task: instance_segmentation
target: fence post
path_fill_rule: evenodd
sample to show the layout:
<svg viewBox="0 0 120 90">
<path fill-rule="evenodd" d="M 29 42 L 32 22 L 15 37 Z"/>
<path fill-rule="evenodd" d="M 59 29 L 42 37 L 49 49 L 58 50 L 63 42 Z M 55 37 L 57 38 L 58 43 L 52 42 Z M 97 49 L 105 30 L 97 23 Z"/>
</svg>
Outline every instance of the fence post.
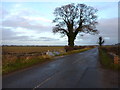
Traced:
<svg viewBox="0 0 120 90">
<path fill-rule="evenodd" d="M 119 58 L 116 54 L 114 57 L 114 64 L 118 64 L 119 62 Z"/>
</svg>

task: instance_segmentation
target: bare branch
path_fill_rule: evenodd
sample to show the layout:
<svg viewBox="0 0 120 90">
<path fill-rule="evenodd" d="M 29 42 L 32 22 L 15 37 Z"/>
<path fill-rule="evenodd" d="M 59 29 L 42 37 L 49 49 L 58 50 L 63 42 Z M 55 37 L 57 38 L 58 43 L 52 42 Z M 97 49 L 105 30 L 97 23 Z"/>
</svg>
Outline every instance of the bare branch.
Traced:
<svg viewBox="0 0 120 90">
<path fill-rule="evenodd" d="M 59 32 L 63 34 L 66 34 L 67 36 L 68 32 L 68 31 L 64 29 L 59 27 L 60 26 L 57 26 L 53 28 L 53 33 L 55 33 Z"/>
<path fill-rule="evenodd" d="M 56 22 L 56 27 L 53 28 L 53 32 L 56 33 L 58 32 L 65 35 L 69 36 L 69 38 L 73 37 L 72 38 L 73 41 L 79 32 L 83 32 L 91 34 L 95 34 L 98 33 L 98 30 L 96 29 L 97 21 L 96 22 L 97 18 L 97 14 L 96 16 L 97 9 L 95 9 L 92 7 L 88 6 L 84 4 L 79 4 L 75 5 L 74 3 L 66 5 L 56 8 L 54 12 L 55 18 L 53 21 L 55 24 Z"/>
</svg>

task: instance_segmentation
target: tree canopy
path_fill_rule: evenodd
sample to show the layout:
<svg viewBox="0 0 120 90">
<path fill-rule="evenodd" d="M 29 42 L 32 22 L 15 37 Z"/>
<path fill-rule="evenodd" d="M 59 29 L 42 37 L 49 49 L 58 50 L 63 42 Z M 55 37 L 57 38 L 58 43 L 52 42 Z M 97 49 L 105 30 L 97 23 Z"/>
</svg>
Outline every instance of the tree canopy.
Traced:
<svg viewBox="0 0 120 90">
<path fill-rule="evenodd" d="M 96 24 L 98 24 L 97 19 L 97 14 L 96 16 L 97 9 L 94 9 L 93 7 L 85 5 L 86 4 L 79 4 L 75 5 L 74 3 L 66 5 L 59 7 L 58 7 L 54 10 L 55 20 L 54 18 L 53 23 L 56 23 L 55 27 L 53 27 L 53 32 L 56 33 L 60 33 L 64 35 L 67 35 L 68 37 L 68 45 L 70 46 L 74 46 L 74 41 L 78 33 L 82 32 L 92 34 L 97 34 L 98 32 L 98 30 L 96 28 Z"/>
</svg>

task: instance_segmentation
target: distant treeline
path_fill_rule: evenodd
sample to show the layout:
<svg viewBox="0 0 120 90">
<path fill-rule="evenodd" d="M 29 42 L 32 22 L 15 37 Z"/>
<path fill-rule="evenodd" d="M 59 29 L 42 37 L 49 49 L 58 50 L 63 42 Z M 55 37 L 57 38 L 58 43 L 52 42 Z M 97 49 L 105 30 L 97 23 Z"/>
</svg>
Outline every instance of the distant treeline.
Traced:
<svg viewBox="0 0 120 90">
<path fill-rule="evenodd" d="M 60 46 L 64 47 L 68 45 L 1 45 L 2 47 L 5 46 L 9 47 L 13 46 L 18 47 L 23 47 L 21 46 L 25 47 L 23 46 L 27 47 L 25 46 L 30 47 L 62 47 Z M 97 45 L 74 45 L 77 46 L 99 46 Z M 102 45 L 105 46 L 113 46 L 120 45 L 120 43 L 116 44 L 110 45 Z"/>
<path fill-rule="evenodd" d="M 14 47 L 27 47 L 25 46 L 30 47 L 64 47 L 68 45 L 3 45 L 1 46 Z M 78 46 L 98 46 L 96 45 L 75 45 L 75 47 Z"/>
</svg>

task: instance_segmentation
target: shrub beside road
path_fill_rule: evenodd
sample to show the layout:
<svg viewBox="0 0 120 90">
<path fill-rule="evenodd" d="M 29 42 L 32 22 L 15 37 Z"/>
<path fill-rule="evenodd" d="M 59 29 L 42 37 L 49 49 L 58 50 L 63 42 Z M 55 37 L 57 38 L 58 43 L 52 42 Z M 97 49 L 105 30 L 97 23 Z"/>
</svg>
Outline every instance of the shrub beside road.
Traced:
<svg viewBox="0 0 120 90">
<path fill-rule="evenodd" d="M 103 67 L 115 70 L 120 70 L 120 59 L 119 55 L 118 55 L 120 51 L 119 50 L 120 47 L 116 46 L 101 46 L 103 47 L 99 47 L 99 51 L 100 61 Z"/>
</svg>

